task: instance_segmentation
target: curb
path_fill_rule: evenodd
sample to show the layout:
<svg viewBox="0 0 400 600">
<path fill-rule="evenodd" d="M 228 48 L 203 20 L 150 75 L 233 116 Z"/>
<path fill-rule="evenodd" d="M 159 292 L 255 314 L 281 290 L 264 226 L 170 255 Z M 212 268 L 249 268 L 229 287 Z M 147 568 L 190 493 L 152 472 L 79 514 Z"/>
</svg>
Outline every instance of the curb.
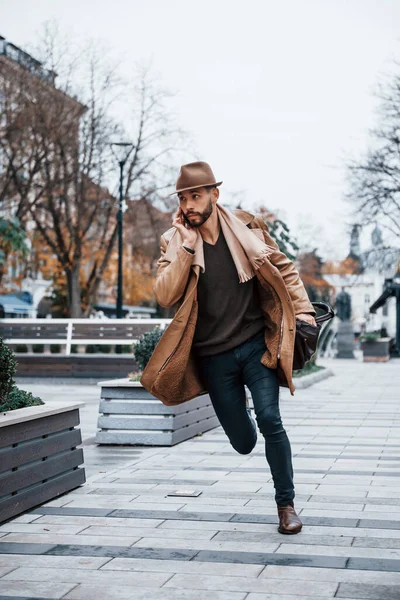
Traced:
<svg viewBox="0 0 400 600">
<path fill-rule="evenodd" d="M 293 382 L 295 386 L 295 389 L 303 389 L 309 387 L 314 384 L 327 378 L 334 375 L 334 372 L 330 368 L 326 368 L 315 373 L 311 373 L 311 374 L 300 377 L 293 378 Z"/>
</svg>

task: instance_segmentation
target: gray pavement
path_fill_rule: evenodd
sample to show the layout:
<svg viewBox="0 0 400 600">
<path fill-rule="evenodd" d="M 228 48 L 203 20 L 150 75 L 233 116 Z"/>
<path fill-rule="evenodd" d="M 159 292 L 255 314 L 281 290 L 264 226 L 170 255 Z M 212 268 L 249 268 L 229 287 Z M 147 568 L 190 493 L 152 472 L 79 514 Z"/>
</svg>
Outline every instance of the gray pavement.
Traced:
<svg viewBox="0 0 400 600">
<path fill-rule="evenodd" d="M 39 393 L 45 399 L 82 399 L 86 404 L 82 412 L 83 446 L 88 477 L 85 485 L 0 526 L 0 598 L 40 598 L 91 599 L 182 600 L 320 600 L 328 598 L 386 600 L 400 600 L 400 359 L 381 364 L 364 364 L 358 360 L 327 360 L 319 362 L 333 369 L 335 375 L 291 396 L 287 389 L 281 389 L 281 415 L 292 446 L 296 493 L 295 506 L 304 523 L 302 533 L 290 536 L 279 534 L 273 484 L 265 457 L 262 435 L 251 455 L 239 455 L 232 449 L 221 427 L 173 447 L 101 447 L 94 445 L 99 389 L 94 386 L 27 384 L 23 387 Z M 177 490 L 198 490 L 198 497 L 172 497 L 166 495 Z"/>
</svg>

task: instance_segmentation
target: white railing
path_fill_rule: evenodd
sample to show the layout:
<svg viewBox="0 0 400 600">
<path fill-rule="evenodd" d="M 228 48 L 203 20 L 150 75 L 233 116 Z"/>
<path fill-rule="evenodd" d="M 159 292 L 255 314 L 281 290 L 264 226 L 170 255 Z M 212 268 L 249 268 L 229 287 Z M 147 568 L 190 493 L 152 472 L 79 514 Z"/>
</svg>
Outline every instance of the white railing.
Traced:
<svg viewBox="0 0 400 600">
<path fill-rule="evenodd" d="M 0 320 L 0 335 L 7 344 L 33 345 L 37 344 L 50 345 L 65 345 L 66 354 L 71 355 L 71 345 L 124 345 L 137 343 L 139 335 L 151 330 L 158 325 L 162 330 L 170 323 L 172 319 L 153 319 L 149 318 L 129 319 L 44 319 L 9 318 Z"/>
</svg>

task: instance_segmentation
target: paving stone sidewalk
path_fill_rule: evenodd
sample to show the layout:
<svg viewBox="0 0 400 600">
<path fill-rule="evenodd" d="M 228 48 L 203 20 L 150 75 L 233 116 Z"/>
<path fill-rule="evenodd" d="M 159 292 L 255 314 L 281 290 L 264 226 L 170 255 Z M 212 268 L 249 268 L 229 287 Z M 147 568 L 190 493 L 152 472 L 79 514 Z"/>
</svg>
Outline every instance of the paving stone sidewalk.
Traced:
<svg viewBox="0 0 400 600">
<path fill-rule="evenodd" d="M 334 371 L 335 375 L 308 388 L 296 390 L 294 397 L 281 387 L 281 415 L 292 446 L 296 491 L 295 506 L 304 524 L 300 535 L 279 535 L 273 484 L 264 453 L 264 440 L 260 433 L 256 448 L 248 456 L 235 453 L 221 427 L 173 447 L 98 447 L 94 445 L 98 391 L 92 393 L 89 409 L 84 413 L 85 433 L 84 453 L 91 458 L 87 484 L 14 519 L 0 527 L 0 599 L 40 598 L 78 600 L 134 600 L 320 600 L 328 598 L 382 600 L 400 600 L 400 359 L 384 364 L 364 364 L 357 359 L 320 361 Z M 170 497 L 170 491 L 192 489 L 202 492 L 198 497 Z"/>
</svg>

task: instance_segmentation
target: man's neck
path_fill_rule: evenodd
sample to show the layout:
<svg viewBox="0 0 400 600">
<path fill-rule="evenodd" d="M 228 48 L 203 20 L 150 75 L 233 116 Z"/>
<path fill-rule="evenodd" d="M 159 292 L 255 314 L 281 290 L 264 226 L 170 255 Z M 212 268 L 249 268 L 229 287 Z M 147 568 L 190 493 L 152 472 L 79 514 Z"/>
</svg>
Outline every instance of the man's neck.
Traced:
<svg viewBox="0 0 400 600">
<path fill-rule="evenodd" d="M 220 229 L 220 225 L 216 206 L 214 205 L 212 213 L 205 223 L 200 227 L 199 226 L 199 231 L 202 237 L 205 242 L 211 244 L 215 244 L 219 236 Z"/>
</svg>

